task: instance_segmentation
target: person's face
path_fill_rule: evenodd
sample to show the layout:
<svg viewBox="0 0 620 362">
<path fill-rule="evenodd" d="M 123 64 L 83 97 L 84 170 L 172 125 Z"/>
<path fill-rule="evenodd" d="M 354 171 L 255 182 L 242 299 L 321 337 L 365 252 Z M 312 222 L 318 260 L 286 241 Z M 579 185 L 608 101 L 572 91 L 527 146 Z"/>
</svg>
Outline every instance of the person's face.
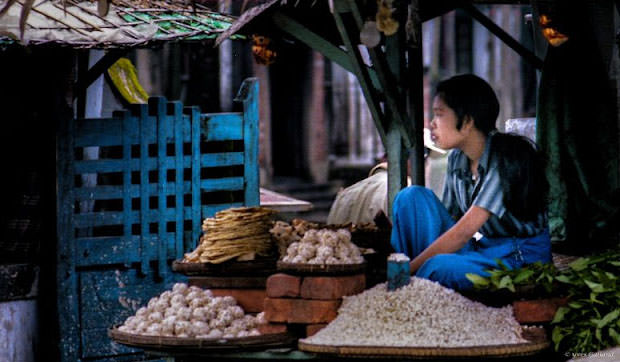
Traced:
<svg viewBox="0 0 620 362">
<path fill-rule="evenodd" d="M 457 122 L 457 116 L 453 109 L 446 104 L 441 97 L 435 96 L 433 103 L 433 118 L 430 125 L 431 137 L 434 143 L 440 148 L 445 149 L 459 148 L 463 141 L 465 136 L 464 129 L 468 122 L 464 122 L 463 126 L 460 131 L 456 128 Z"/>
</svg>

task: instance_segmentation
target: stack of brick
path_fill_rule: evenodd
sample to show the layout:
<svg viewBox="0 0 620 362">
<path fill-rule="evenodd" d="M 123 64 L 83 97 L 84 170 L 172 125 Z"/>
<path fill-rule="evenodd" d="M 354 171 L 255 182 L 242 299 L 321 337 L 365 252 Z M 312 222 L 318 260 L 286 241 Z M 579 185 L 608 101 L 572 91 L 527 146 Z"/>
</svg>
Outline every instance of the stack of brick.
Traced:
<svg viewBox="0 0 620 362">
<path fill-rule="evenodd" d="M 345 276 L 297 276 L 281 273 L 270 276 L 267 280 L 266 289 L 267 296 L 264 300 L 265 319 L 270 322 L 262 327 L 264 333 L 271 333 L 288 331 L 293 332 L 302 337 L 310 336 L 317 332 L 335 318 L 343 297 L 360 293 L 366 288 L 366 278 L 364 274 Z"/>
<path fill-rule="evenodd" d="M 513 312 L 516 320 L 522 324 L 535 324 L 548 323 L 552 321 L 557 310 L 568 303 L 568 299 L 564 297 L 553 298 L 530 300 L 521 300 L 513 302 Z"/>
</svg>

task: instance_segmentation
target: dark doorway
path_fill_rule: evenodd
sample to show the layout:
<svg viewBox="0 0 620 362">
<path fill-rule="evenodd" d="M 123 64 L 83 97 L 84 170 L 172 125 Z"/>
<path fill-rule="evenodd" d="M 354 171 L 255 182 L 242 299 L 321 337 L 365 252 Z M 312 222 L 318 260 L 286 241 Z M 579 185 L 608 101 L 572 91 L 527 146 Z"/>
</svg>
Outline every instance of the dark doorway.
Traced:
<svg viewBox="0 0 620 362">
<path fill-rule="evenodd" d="M 278 57 L 275 63 L 270 66 L 272 129 L 272 148 L 274 176 L 280 176 L 300 178 L 307 177 L 307 169 L 304 159 L 304 138 L 303 123 L 305 108 L 309 103 L 311 72 L 311 53 L 309 49 L 301 45 L 286 43 L 282 43 L 278 50 Z"/>
</svg>

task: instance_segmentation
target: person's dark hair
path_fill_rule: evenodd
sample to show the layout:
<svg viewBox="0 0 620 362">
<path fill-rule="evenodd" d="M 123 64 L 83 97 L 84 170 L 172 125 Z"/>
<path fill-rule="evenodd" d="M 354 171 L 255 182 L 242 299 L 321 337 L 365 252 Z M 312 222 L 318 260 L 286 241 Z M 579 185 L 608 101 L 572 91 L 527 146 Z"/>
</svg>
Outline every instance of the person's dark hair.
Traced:
<svg viewBox="0 0 620 362">
<path fill-rule="evenodd" d="M 524 137 L 513 133 L 495 133 L 492 138 L 490 146 L 494 156 L 498 161 L 498 169 L 501 181 L 505 207 L 517 218 L 524 221 L 534 220 L 538 214 L 546 209 L 548 185 L 544 170 L 544 161 L 542 155 L 537 149 L 535 143 Z"/>
<path fill-rule="evenodd" d="M 487 134 L 496 128 L 495 124 L 499 113 L 499 103 L 496 94 L 490 85 L 483 79 L 472 74 L 465 74 L 463 75 L 458 75 L 442 81 L 437 85 L 436 92 L 436 96 L 440 97 L 456 114 L 457 118 L 457 124 L 456 128 L 460 130 L 465 117 L 469 116 L 474 120 L 474 124 L 476 128 L 485 134 Z"/>
</svg>

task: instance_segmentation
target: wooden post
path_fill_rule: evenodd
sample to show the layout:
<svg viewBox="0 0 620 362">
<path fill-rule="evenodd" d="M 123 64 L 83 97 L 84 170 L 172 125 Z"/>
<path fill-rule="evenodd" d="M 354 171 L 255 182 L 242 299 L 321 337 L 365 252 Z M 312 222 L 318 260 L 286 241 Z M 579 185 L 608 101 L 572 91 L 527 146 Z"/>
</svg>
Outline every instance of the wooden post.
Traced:
<svg viewBox="0 0 620 362">
<path fill-rule="evenodd" d="M 386 148 L 389 167 L 388 168 L 388 214 L 391 219 L 393 213 L 392 206 L 397 193 L 406 185 L 406 169 L 403 165 L 405 159 L 403 154 L 402 137 L 399 129 L 394 126 L 390 126 L 387 133 L 387 141 Z"/>
<path fill-rule="evenodd" d="M 423 136 L 424 120 L 423 79 L 422 37 L 422 29 L 419 14 L 419 0 L 411 0 L 409 8 L 408 24 L 407 45 L 408 63 L 407 80 L 409 87 L 408 107 L 411 117 L 414 133 L 414 140 L 410 155 L 412 183 L 418 185 L 424 185 L 424 155 Z"/>
<path fill-rule="evenodd" d="M 56 159 L 63 162 L 56 162 L 57 188 L 57 203 L 56 207 L 58 244 L 56 264 L 57 288 L 58 297 L 57 308 L 58 314 L 61 318 L 62 333 L 59 341 L 61 348 L 60 361 L 77 361 L 79 357 L 80 338 L 79 334 L 81 323 L 78 314 L 78 297 L 77 293 L 78 279 L 74 272 L 77 258 L 74 234 L 67 231 L 73 229 L 71 216 L 74 212 L 73 175 L 74 157 L 73 157 L 75 126 L 73 121 L 69 115 L 65 115 L 59 119 L 60 123 L 56 135 L 57 150 Z"/>
<path fill-rule="evenodd" d="M 218 47 L 219 67 L 219 87 L 220 107 L 223 112 L 230 112 L 233 107 L 232 99 L 231 95 L 233 94 L 232 84 L 233 74 L 232 76 L 233 66 L 232 41 L 228 39 L 222 42 Z M 218 12 L 226 14 L 230 14 L 232 5 L 229 1 L 220 0 L 218 6 Z"/>
<path fill-rule="evenodd" d="M 260 204 L 259 195 L 259 173 L 256 165 L 258 157 L 258 137 L 259 107 L 258 103 L 259 91 L 259 86 L 257 78 L 248 78 L 242 83 L 241 88 L 234 101 L 243 103 L 243 121 L 244 126 L 243 130 L 244 144 L 244 167 L 245 193 L 244 198 L 246 206 L 257 206 Z"/>
<path fill-rule="evenodd" d="M 29 264 L 1 264 L 0 269 L 0 360 L 8 362 L 35 362 L 37 356 L 39 341 L 37 306 L 37 298 L 39 283 L 39 267 Z"/>
<path fill-rule="evenodd" d="M 254 75 L 258 80 L 260 85 L 259 90 L 259 140 L 259 151 L 258 158 L 259 174 L 262 185 L 266 186 L 272 184 L 273 172 L 273 166 L 271 144 L 272 144 L 271 129 L 272 122 L 270 98 L 271 98 L 270 76 L 269 67 L 255 62 L 253 64 Z"/>
<path fill-rule="evenodd" d="M 306 160 L 311 178 L 315 182 L 323 183 L 327 181 L 328 175 L 328 157 L 327 136 L 326 132 L 327 128 L 324 105 L 325 101 L 324 78 L 324 57 L 316 51 L 312 51 L 311 77 L 309 86 L 310 90 L 310 100 L 303 113 L 305 145 L 308 145 L 307 159 Z"/>
<path fill-rule="evenodd" d="M 397 109 L 404 110 L 405 108 L 407 82 L 400 81 L 405 74 L 406 64 L 404 54 L 406 8 L 401 2 L 396 4 L 397 8 L 394 14 L 400 24 L 398 31 L 393 35 L 387 37 L 385 45 L 385 56 L 387 60 L 388 69 L 400 87 L 394 92 L 396 99 L 394 99 L 397 106 L 386 112 L 388 121 L 389 122 L 386 149 L 388 156 L 388 213 L 391 218 L 392 214 L 392 208 L 394 199 L 397 193 L 408 184 L 406 182 L 407 176 L 406 153 L 403 147 L 403 138 L 408 136 L 402 133 L 406 128 L 399 124 L 400 121 L 408 121 L 405 113 L 399 116 L 393 114 Z"/>
</svg>

